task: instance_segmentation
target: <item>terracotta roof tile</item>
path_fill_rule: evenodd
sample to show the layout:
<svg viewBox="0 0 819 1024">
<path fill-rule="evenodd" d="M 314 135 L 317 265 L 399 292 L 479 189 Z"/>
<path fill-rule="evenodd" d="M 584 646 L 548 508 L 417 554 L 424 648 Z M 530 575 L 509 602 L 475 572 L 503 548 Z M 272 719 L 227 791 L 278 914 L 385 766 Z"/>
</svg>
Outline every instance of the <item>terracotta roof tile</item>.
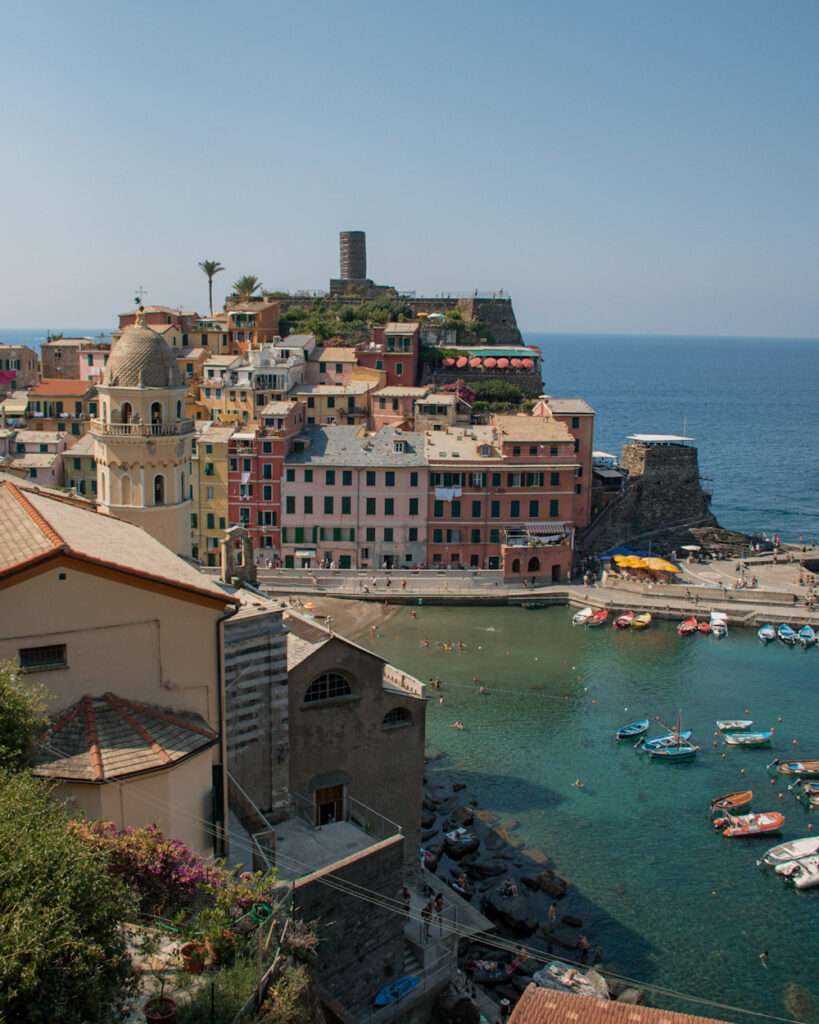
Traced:
<svg viewBox="0 0 819 1024">
<path fill-rule="evenodd" d="M 543 988 L 531 983 L 524 992 L 508 1020 L 508 1024 L 721 1024 L 713 1019 L 649 1007 L 585 997 L 569 992 L 561 992 Z"/>
<path fill-rule="evenodd" d="M 94 390 L 94 385 L 88 381 L 69 378 L 43 378 L 40 382 L 32 387 L 29 392 L 30 398 L 36 398 L 66 396 L 72 396 L 81 397 Z"/>
<path fill-rule="evenodd" d="M 199 715 L 180 711 L 168 711 L 154 706 L 138 704 L 107 692 L 102 698 L 85 697 L 64 711 L 51 727 L 44 745 L 44 752 L 34 769 L 36 775 L 90 782 L 102 782 L 164 767 L 205 749 L 217 741 L 218 736 Z"/>
</svg>

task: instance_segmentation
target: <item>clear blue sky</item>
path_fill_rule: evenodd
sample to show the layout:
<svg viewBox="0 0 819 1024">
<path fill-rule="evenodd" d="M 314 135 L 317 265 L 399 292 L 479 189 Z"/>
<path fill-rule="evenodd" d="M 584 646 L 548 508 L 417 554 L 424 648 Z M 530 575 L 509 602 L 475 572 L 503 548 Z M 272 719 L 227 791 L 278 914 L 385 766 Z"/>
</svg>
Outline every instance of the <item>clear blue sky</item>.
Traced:
<svg viewBox="0 0 819 1024">
<path fill-rule="evenodd" d="M 427 294 L 504 289 L 512 298 L 524 330 L 818 336 L 819 286 L 819 4 L 814 0 L 710 0 L 454 2 L 179 2 L 27 2 L 4 7 L 0 177 L 3 229 L 0 327 L 111 325 L 143 284 L 147 301 L 206 311 L 207 287 L 197 261 L 216 258 L 228 269 L 215 280 L 215 302 L 241 274 L 255 274 L 271 289 L 323 288 L 337 272 L 339 230 L 367 231 L 369 272 L 376 281 Z"/>
</svg>

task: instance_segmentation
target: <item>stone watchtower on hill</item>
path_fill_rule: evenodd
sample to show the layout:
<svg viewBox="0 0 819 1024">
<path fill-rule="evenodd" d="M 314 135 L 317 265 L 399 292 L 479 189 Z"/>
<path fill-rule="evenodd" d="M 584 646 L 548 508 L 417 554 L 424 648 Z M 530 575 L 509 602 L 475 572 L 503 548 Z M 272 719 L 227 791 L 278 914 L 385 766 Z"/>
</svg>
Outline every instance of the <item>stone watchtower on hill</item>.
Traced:
<svg viewBox="0 0 819 1024">
<path fill-rule="evenodd" d="M 190 498 L 193 422 L 184 417 L 186 388 L 173 353 L 163 337 L 146 325 L 143 311 L 138 312 L 136 322 L 124 328 L 111 353 L 98 388 L 101 399 L 100 418 L 91 422 L 91 433 L 95 441 L 98 504 L 101 509 L 140 526 L 176 554 L 191 555 Z"/>
<path fill-rule="evenodd" d="M 380 295 L 394 295 L 395 291 L 394 287 L 377 285 L 367 277 L 366 233 L 362 231 L 340 231 L 340 278 L 330 280 L 330 294 L 335 295 L 345 295 L 354 294 L 370 300 Z"/>
</svg>

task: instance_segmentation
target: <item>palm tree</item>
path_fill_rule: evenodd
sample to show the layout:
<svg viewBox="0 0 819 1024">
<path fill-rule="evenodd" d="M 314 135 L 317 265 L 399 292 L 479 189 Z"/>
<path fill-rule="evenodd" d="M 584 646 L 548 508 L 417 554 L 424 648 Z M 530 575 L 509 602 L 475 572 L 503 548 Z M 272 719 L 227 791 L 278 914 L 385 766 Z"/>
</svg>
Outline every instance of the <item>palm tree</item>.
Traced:
<svg viewBox="0 0 819 1024">
<path fill-rule="evenodd" d="M 257 277 L 250 275 L 244 275 L 234 283 L 233 287 L 242 302 L 248 302 L 253 296 L 263 286 Z"/>
<path fill-rule="evenodd" d="M 212 289 L 213 277 L 218 273 L 225 269 L 218 261 L 204 260 L 198 264 L 208 278 L 209 296 L 210 315 L 213 316 Z"/>
</svg>

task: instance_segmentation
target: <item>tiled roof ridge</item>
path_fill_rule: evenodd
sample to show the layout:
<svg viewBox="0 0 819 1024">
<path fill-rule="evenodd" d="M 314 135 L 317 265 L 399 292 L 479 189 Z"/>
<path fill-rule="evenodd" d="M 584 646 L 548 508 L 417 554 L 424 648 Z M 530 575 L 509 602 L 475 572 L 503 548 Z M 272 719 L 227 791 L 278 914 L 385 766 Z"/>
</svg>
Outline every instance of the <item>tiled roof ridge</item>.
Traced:
<svg viewBox="0 0 819 1024">
<path fill-rule="evenodd" d="M 157 741 L 137 722 L 120 701 L 117 696 L 109 692 L 103 695 L 105 700 L 145 742 L 149 744 L 154 752 L 166 764 L 171 763 L 171 757 Z"/>
<path fill-rule="evenodd" d="M 125 698 L 118 697 L 113 694 L 109 695 L 116 700 L 119 705 L 138 711 L 166 722 L 200 734 L 212 739 L 218 738 L 218 734 L 212 730 L 195 725 L 155 708 L 133 702 Z M 109 694 L 105 694 L 107 700 Z"/>
<path fill-rule="evenodd" d="M 35 508 L 15 485 L 5 481 L 4 485 L 12 496 L 21 506 L 28 516 L 55 547 L 69 547 L 64 540 Z"/>
<path fill-rule="evenodd" d="M 47 731 L 47 735 L 53 736 L 56 732 L 71 721 L 76 716 L 82 703 L 78 702 L 71 707 L 58 719 L 53 723 Z"/>
<path fill-rule="evenodd" d="M 86 728 L 92 765 L 95 781 L 105 781 L 105 775 L 92 703 L 90 698 L 84 697 L 82 701 L 85 717 Z"/>
</svg>

